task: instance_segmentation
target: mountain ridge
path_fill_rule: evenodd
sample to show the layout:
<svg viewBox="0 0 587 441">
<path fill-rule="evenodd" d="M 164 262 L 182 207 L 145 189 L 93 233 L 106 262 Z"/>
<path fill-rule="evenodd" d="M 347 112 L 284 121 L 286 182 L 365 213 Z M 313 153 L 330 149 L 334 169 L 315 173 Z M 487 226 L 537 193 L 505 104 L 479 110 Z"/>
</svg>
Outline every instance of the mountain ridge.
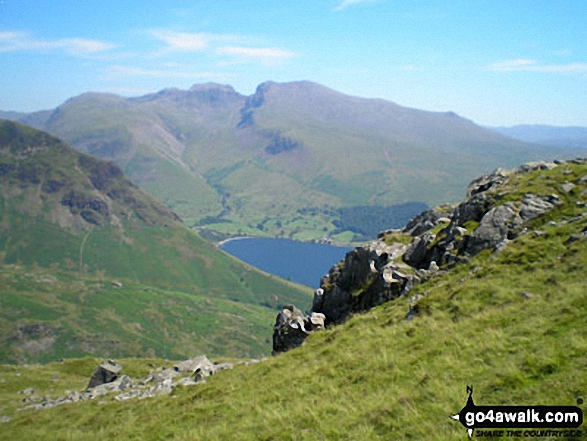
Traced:
<svg viewBox="0 0 587 441">
<path fill-rule="evenodd" d="M 573 126 L 532 125 L 528 124 L 525 125 L 518 125 L 510 127 L 493 127 L 492 130 L 520 140 L 565 148 L 580 148 L 587 149 L 587 127 Z"/>
<path fill-rule="evenodd" d="M 230 86 L 213 83 L 192 86 L 189 90 L 169 89 L 135 98 L 126 98 L 109 94 L 85 94 L 71 99 L 55 109 L 22 116 L 17 119 L 61 137 L 77 149 L 115 162 L 136 182 L 175 211 L 191 225 L 229 235 L 283 236 L 303 240 L 315 240 L 327 235 L 340 242 L 350 242 L 356 235 L 351 230 L 339 231 L 337 209 L 368 205 L 384 207 L 419 202 L 430 206 L 457 200 L 470 179 L 499 166 L 510 166 L 536 159 L 552 160 L 552 149 L 517 141 L 482 127 L 451 112 L 432 112 L 403 107 L 390 101 L 353 97 L 309 81 L 282 83 L 268 81 L 260 84 L 251 96 L 241 95 Z"/>
</svg>

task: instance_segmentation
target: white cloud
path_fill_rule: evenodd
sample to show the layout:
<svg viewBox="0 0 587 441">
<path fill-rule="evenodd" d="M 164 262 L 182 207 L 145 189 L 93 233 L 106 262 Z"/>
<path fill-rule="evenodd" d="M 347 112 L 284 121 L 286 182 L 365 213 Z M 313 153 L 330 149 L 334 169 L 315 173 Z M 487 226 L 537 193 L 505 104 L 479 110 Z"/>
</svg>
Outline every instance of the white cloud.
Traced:
<svg viewBox="0 0 587 441">
<path fill-rule="evenodd" d="M 203 33 L 180 33 L 169 31 L 152 31 L 150 35 L 164 42 L 169 50 L 186 51 L 201 51 L 208 48 L 210 39 L 208 35 Z"/>
<path fill-rule="evenodd" d="M 219 34 L 201 33 L 192 33 L 178 32 L 167 30 L 151 30 L 150 35 L 165 43 L 167 51 L 196 52 L 208 50 L 213 44 L 232 42 L 241 42 L 243 37 L 232 35 Z"/>
<path fill-rule="evenodd" d="M 115 44 L 99 40 L 78 38 L 74 38 L 47 40 L 33 38 L 29 33 L 14 31 L 4 31 L 0 33 L 0 52 L 35 51 L 43 52 L 56 51 L 62 51 L 74 55 L 85 56 L 105 52 L 115 48 Z"/>
<path fill-rule="evenodd" d="M 578 73 L 587 72 L 587 63 L 548 64 L 540 64 L 537 60 L 529 59 L 517 59 L 494 63 L 487 68 L 492 71 L 508 72 L 515 71 L 551 72 L 552 73 Z"/>
<path fill-rule="evenodd" d="M 377 0 L 343 0 L 335 9 L 334 7 L 334 11 L 341 11 L 347 8 L 347 7 L 359 4 L 366 3 L 372 3 L 376 1 Z"/>
<path fill-rule="evenodd" d="M 296 56 L 294 52 L 274 47 L 256 47 L 248 46 L 258 43 L 254 38 L 240 35 L 201 33 L 185 33 L 168 30 L 152 30 L 148 33 L 155 38 L 166 44 L 162 51 L 155 52 L 155 57 L 170 53 L 185 52 L 200 52 L 223 58 L 218 65 L 223 66 L 253 62 L 258 62 L 267 65 Z"/>
</svg>

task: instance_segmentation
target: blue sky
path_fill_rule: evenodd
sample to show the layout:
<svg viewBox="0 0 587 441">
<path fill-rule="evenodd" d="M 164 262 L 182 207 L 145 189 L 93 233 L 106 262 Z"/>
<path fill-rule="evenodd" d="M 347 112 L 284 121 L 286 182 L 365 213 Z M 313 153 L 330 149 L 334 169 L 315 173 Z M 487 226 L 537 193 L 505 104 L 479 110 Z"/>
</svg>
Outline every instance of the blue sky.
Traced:
<svg viewBox="0 0 587 441">
<path fill-rule="evenodd" d="M 56 107 L 70 97 L 92 90 L 134 96 L 172 87 L 187 89 L 193 84 L 211 81 L 233 85 L 240 93 L 251 94 L 259 83 L 269 80 L 280 81 L 311 80 L 351 95 L 386 99 L 405 106 L 437 111 L 453 111 L 483 125 L 511 125 L 525 123 L 587 126 L 587 0 L 292 0 L 186 0 L 160 1 L 0 0 L 0 110 L 31 111 Z"/>
</svg>

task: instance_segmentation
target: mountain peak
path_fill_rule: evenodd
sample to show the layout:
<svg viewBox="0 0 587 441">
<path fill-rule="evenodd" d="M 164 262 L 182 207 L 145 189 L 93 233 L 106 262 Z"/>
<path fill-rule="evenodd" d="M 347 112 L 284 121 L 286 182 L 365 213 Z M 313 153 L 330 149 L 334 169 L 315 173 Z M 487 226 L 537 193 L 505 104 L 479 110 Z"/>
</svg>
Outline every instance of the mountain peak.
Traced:
<svg viewBox="0 0 587 441">
<path fill-rule="evenodd" d="M 189 90 L 191 92 L 199 92 L 215 90 L 216 91 L 221 91 L 226 93 L 237 94 L 236 90 L 230 85 L 211 82 L 206 83 L 192 85 Z"/>
</svg>

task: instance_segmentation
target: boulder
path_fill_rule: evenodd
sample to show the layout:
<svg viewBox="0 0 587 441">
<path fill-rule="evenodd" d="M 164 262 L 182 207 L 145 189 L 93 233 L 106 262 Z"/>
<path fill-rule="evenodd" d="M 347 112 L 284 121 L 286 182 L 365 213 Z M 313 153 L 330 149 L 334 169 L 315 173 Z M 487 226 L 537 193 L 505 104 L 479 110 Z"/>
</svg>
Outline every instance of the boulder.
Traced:
<svg viewBox="0 0 587 441">
<path fill-rule="evenodd" d="M 176 372 L 183 373 L 185 372 L 194 373 L 199 369 L 201 370 L 212 371 L 214 370 L 214 365 L 205 355 L 201 355 L 196 357 L 183 361 L 174 365 L 173 368 Z"/>
<path fill-rule="evenodd" d="M 100 364 L 93 374 L 87 387 L 87 389 L 90 389 L 100 385 L 109 383 L 113 382 L 118 379 L 122 368 L 119 364 L 111 360 L 107 360 L 109 361 Z"/>
<path fill-rule="evenodd" d="M 424 266 L 428 266 L 426 260 L 430 246 L 433 242 L 436 236 L 432 233 L 427 232 L 415 238 L 405 251 L 403 258 L 404 262 L 415 268 L 419 268 Z"/>
<path fill-rule="evenodd" d="M 520 204 L 519 215 L 524 222 L 534 219 L 553 209 L 555 205 L 560 205 L 561 203 L 560 198 L 556 195 L 552 195 L 548 197 L 541 197 L 531 194 L 525 194 Z"/>
<path fill-rule="evenodd" d="M 505 239 L 508 239 L 508 234 L 513 228 L 519 224 L 519 217 L 515 211 L 507 204 L 490 209 L 483 217 L 477 229 L 471 235 L 467 244 L 466 250 L 470 255 L 474 255 L 487 248 L 494 248 Z"/>
<path fill-rule="evenodd" d="M 308 316 L 304 314 L 297 308 L 291 305 L 286 305 L 282 311 L 278 314 L 274 328 L 273 341 L 273 353 L 274 355 L 294 348 L 300 346 L 303 342 L 312 332 L 324 329 L 325 325 L 325 318 L 324 314 L 313 312 Z"/>
<path fill-rule="evenodd" d="M 277 316 L 274 327 L 273 340 L 273 354 L 287 351 L 301 345 L 308 335 L 308 331 L 305 325 L 306 317 L 299 309 L 292 305 L 286 305 L 283 309 Z"/>
<path fill-rule="evenodd" d="M 467 192 L 467 197 L 470 198 L 475 195 L 486 191 L 493 187 L 501 184 L 506 180 L 507 172 L 500 168 L 498 168 L 488 175 L 484 175 L 472 181 L 469 185 Z"/>
<path fill-rule="evenodd" d="M 452 217 L 452 209 L 444 209 L 428 210 L 423 212 L 411 219 L 401 231 L 405 234 L 408 234 L 412 236 L 417 236 L 433 228 L 441 222 L 448 220 Z"/>
</svg>

